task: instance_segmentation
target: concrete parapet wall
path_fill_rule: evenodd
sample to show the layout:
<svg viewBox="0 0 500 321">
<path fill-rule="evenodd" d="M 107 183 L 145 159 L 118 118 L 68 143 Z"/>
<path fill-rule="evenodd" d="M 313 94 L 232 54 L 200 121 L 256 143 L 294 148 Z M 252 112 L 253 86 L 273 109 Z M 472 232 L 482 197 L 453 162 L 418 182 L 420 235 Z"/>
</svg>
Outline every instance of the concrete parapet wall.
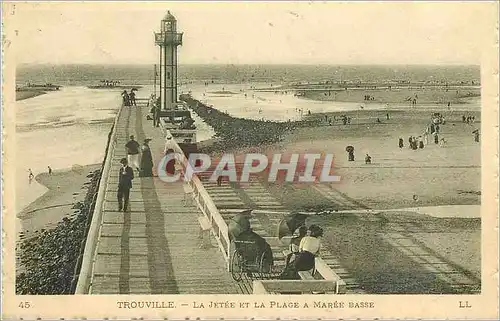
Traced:
<svg viewBox="0 0 500 321">
<path fill-rule="evenodd" d="M 113 151 L 116 144 L 116 140 L 117 124 L 123 110 L 123 105 L 118 112 L 111 130 L 111 135 L 108 144 L 103 168 L 97 196 L 90 226 L 87 236 L 85 246 L 81 267 L 75 291 L 75 294 L 85 294 L 89 293 L 91 282 L 94 256 L 96 249 L 98 240 L 100 224 L 102 220 L 102 214 L 106 187 L 108 178 L 109 178 Z"/>
</svg>

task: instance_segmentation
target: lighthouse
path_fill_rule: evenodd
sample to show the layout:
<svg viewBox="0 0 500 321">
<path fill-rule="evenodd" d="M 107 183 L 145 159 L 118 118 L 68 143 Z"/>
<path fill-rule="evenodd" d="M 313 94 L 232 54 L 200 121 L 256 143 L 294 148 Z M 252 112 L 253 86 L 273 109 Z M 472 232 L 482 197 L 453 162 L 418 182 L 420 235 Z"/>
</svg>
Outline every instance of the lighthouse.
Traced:
<svg viewBox="0 0 500 321">
<path fill-rule="evenodd" d="M 159 59 L 160 65 L 160 72 L 159 76 L 160 82 L 160 109 L 169 111 L 174 110 L 177 103 L 177 47 L 182 44 L 182 38 L 183 34 L 177 32 L 177 19 L 168 11 L 167 13 L 161 21 L 161 30 L 159 33 L 155 33 L 155 42 L 160 48 L 160 55 Z"/>
</svg>

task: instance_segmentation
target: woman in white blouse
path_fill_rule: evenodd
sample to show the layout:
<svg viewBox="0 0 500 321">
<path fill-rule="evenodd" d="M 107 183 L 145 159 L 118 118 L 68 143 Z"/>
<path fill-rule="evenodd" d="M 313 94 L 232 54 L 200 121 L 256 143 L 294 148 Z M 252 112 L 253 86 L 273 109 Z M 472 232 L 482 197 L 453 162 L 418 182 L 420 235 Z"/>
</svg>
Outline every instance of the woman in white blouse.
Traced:
<svg viewBox="0 0 500 321">
<path fill-rule="evenodd" d="M 323 236 L 323 230 L 318 226 L 313 224 L 308 228 L 307 235 L 301 239 L 299 247 L 299 251 L 296 256 L 295 260 L 284 270 L 281 276 L 282 279 L 298 279 L 299 277 L 297 271 L 306 271 L 314 268 L 315 260 L 316 255 L 319 253 L 320 247 L 320 241 L 319 237 Z"/>
</svg>

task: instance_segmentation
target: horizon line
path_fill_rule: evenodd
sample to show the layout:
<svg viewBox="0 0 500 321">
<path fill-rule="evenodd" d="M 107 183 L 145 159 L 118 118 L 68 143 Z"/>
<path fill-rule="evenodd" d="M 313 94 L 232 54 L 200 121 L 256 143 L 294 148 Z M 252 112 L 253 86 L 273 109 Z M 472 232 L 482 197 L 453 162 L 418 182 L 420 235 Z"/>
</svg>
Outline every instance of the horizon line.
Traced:
<svg viewBox="0 0 500 321">
<path fill-rule="evenodd" d="M 405 63 L 378 63 L 374 64 L 364 63 L 342 63 L 338 64 L 330 63 L 318 63 L 314 64 L 308 63 L 180 63 L 179 66 L 207 66 L 211 65 L 218 66 L 289 66 L 287 65 L 296 66 L 469 66 L 480 67 L 480 64 L 466 63 L 415 63 L 411 64 Z M 151 66 L 159 64 L 145 63 L 101 63 L 103 62 L 95 63 L 52 63 L 49 62 L 45 63 L 19 63 L 15 67 L 32 65 L 35 66 L 66 66 L 70 65 L 91 66 L 107 65 L 112 66 Z"/>
</svg>

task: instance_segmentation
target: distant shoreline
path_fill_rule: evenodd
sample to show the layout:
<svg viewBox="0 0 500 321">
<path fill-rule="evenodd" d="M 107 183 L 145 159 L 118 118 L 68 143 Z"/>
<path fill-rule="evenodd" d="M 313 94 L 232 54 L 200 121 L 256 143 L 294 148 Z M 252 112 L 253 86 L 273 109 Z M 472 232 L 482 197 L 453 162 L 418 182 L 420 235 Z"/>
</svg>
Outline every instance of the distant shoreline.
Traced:
<svg viewBox="0 0 500 321">
<path fill-rule="evenodd" d="M 16 101 L 24 100 L 46 94 L 46 92 L 45 91 L 37 90 L 25 90 L 21 91 L 16 91 Z"/>
</svg>

